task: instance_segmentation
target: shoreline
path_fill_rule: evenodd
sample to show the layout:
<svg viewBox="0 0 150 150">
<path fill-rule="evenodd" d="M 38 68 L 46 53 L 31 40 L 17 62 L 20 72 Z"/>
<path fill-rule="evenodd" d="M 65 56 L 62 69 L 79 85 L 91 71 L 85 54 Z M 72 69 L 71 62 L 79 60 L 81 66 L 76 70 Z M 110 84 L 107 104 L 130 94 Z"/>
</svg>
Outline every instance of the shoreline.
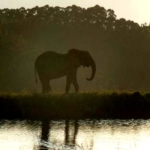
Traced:
<svg viewBox="0 0 150 150">
<path fill-rule="evenodd" d="M 51 119 L 55 120 L 60 119 L 150 119 L 150 93 L 142 94 L 138 92 L 128 93 L 119 93 L 115 92 L 109 93 L 100 93 L 97 92 L 93 93 L 81 93 L 77 94 L 73 93 L 69 94 L 59 94 L 61 93 L 53 94 L 44 94 L 44 95 L 36 93 L 0 93 L 0 119 L 21 119 L 40 120 L 44 120 Z"/>
</svg>

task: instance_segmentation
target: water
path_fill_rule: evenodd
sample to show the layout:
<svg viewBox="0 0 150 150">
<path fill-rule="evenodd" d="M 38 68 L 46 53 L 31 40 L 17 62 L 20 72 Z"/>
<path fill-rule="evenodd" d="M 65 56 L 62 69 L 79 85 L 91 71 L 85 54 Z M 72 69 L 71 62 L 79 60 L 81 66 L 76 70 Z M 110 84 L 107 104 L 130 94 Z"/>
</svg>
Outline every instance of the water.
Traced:
<svg viewBox="0 0 150 150">
<path fill-rule="evenodd" d="M 150 150 L 150 120 L 91 120 L 93 121 L 87 120 L 79 120 L 73 121 L 75 120 L 48 121 L 44 122 L 40 121 L 16 121 L 0 120 L 0 150 Z"/>
</svg>

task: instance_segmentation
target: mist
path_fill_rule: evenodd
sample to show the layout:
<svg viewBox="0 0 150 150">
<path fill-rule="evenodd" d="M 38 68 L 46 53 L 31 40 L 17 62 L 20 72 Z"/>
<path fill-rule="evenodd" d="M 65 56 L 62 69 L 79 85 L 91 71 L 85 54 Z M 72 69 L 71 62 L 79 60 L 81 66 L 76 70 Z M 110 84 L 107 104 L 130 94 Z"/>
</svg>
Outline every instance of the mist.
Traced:
<svg viewBox="0 0 150 150">
<path fill-rule="evenodd" d="M 141 25 L 133 21 L 124 19 L 116 19 L 116 15 L 114 11 L 110 9 L 107 10 L 103 7 L 97 5 L 86 9 L 74 5 L 63 8 L 64 7 L 51 7 L 47 5 L 43 7 L 35 7 L 31 9 L 20 8 L 18 9 L 1 9 L 0 12 L 0 91 L 8 91 L 19 92 L 23 91 L 36 92 L 41 92 L 41 84 L 38 78 L 38 84 L 35 83 L 34 64 L 37 57 L 42 53 L 46 51 L 53 51 L 61 53 L 67 53 L 69 49 L 75 48 L 77 49 L 89 51 L 96 64 L 97 68 L 95 78 L 90 82 L 85 79 L 91 75 L 91 68 L 81 67 L 78 70 L 78 81 L 81 92 L 85 91 L 89 92 L 96 91 L 139 91 L 144 92 L 149 91 L 150 87 L 150 26 L 145 24 Z M 51 81 L 52 90 L 58 92 L 64 92 L 66 83 L 66 78 L 64 77 Z M 72 87 L 71 92 L 75 91 Z"/>
</svg>

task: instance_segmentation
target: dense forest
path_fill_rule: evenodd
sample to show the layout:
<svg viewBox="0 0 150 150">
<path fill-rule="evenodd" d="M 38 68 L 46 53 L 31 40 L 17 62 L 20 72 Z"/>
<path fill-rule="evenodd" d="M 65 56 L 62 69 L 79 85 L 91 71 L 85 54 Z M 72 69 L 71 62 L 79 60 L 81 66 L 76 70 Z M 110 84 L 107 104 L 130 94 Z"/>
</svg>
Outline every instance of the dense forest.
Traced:
<svg viewBox="0 0 150 150">
<path fill-rule="evenodd" d="M 43 7 L 37 6 L 31 9 L 20 8 L 18 9 L 1 9 L 0 12 L 0 91 L 40 91 L 40 81 L 36 86 L 34 72 L 34 63 L 37 56 L 42 53 L 49 50 L 58 52 L 65 53 L 72 48 L 77 48 L 83 50 L 88 50 L 91 54 L 96 63 L 97 67 L 96 75 L 93 81 L 89 82 L 86 81 L 86 77 L 91 76 L 91 69 L 80 67 L 78 74 L 78 81 L 82 92 L 83 91 L 103 91 L 107 90 L 116 91 L 150 91 L 150 26 L 145 24 L 141 25 L 132 21 L 124 19 L 117 19 L 115 12 L 110 9 L 107 10 L 103 7 L 97 5 L 86 9 L 73 5 L 65 8 L 59 7 L 51 7 L 47 5 Z M 55 91 L 64 91 L 65 87 L 65 77 L 57 80 L 52 81 L 52 89 Z"/>
</svg>

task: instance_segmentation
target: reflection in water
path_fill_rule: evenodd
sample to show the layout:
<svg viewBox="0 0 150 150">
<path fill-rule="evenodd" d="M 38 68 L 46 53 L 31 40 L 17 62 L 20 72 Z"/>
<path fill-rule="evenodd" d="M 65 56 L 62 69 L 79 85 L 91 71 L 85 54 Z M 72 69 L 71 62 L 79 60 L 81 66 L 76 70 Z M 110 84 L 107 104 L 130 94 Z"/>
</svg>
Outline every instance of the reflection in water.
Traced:
<svg viewBox="0 0 150 150">
<path fill-rule="evenodd" d="M 41 142 L 42 144 L 40 146 L 40 150 L 44 150 L 42 149 L 47 150 L 48 150 L 48 146 L 45 144 L 48 143 L 48 140 L 50 136 L 50 121 L 46 120 L 44 120 L 43 122 L 42 120 L 41 129 Z"/>
<path fill-rule="evenodd" d="M 69 142 L 69 120 L 66 120 L 65 123 L 65 144 L 67 145 Z"/>
<path fill-rule="evenodd" d="M 79 126 L 78 121 L 79 120 L 75 120 L 72 125 L 72 121 L 68 120 L 65 120 L 65 127 L 64 132 L 65 130 L 64 136 L 65 134 L 64 139 L 64 144 L 68 146 L 75 146 L 76 144 L 76 139 L 78 131 Z M 51 121 L 45 120 L 43 120 L 41 126 L 41 141 L 40 150 L 48 150 L 48 148 L 50 145 L 49 143 L 50 139 Z M 72 133 L 74 135 L 69 135 Z M 71 126 L 71 130 L 70 128 Z"/>
<path fill-rule="evenodd" d="M 84 120 L 69 120 L 53 121 L 55 120 L 47 121 L 14 121 L 0 120 L 0 150 L 44 150 L 42 149 L 49 150 L 98 150 L 102 149 L 111 150 L 120 150 L 124 149 L 129 150 L 150 150 L 150 120 L 98 120 L 92 121 Z"/>
<path fill-rule="evenodd" d="M 69 126 L 70 128 L 69 123 L 71 121 L 67 120 L 65 122 L 65 144 L 67 145 L 71 145 L 75 146 L 76 144 L 76 139 L 78 131 L 79 126 L 78 121 L 79 120 L 75 120 L 74 123 L 74 127 L 73 138 L 72 140 L 69 133 L 71 132 L 69 132 L 70 130 Z"/>
</svg>

